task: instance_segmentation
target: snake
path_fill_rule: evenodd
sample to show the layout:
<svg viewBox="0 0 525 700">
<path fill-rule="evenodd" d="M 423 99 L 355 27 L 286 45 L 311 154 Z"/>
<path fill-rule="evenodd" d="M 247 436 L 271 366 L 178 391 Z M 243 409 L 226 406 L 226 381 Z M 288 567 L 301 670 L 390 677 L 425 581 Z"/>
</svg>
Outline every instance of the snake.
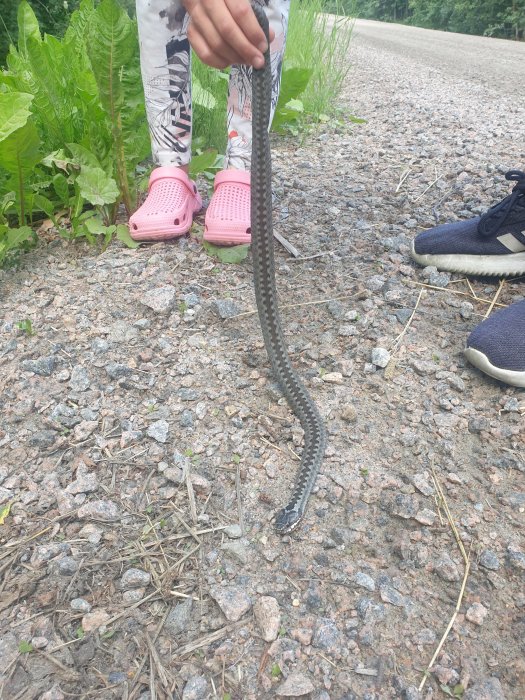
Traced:
<svg viewBox="0 0 525 700">
<path fill-rule="evenodd" d="M 281 324 L 276 290 L 272 212 L 272 171 L 269 132 L 272 79 L 270 59 L 269 23 L 263 8 L 253 3 L 252 8 L 267 40 L 264 65 L 261 69 L 252 68 L 252 147 L 251 170 L 251 225 L 253 278 L 257 308 L 265 347 L 273 373 L 291 409 L 299 420 L 304 432 L 304 445 L 301 456 L 301 461 L 290 500 L 275 516 L 275 528 L 279 534 L 286 534 L 295 529 L 303 517 L 323 459 L 326 445 L 326 433 L 324 424 L 318 409 L 291 363 Z"/>
</svg>

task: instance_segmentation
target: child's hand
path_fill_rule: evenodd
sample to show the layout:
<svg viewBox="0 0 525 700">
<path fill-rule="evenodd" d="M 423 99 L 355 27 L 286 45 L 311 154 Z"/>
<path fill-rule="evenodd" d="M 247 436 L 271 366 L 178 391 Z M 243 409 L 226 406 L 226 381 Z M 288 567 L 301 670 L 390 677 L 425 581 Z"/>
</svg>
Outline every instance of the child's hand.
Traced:
<svg viewBox="0 0 525 700">
<path fill-rule="evenodd" d="M 264 64 L 263 54 L 267 46 L 265 36 L 251 8 L 249 0 L 183 0 L 183 3 L 191 18 L 188 30 L 188 38 L 195 52 L 205 64 L 221 69 L 233 64 L 247 64 L 257 68 L 262 68 Z"/>
</svg>

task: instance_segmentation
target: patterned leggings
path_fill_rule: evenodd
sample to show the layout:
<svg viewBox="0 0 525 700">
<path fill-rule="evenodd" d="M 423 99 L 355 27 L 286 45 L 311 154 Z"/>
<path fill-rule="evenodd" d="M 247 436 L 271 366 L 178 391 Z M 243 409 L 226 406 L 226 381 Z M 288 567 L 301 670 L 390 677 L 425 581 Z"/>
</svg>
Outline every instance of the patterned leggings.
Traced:
<svg viewBox="0 0 525 700">
<path fill-rule="evenodd" d="M 187 33 L 189 17 L 180 0 L 136 0 L 136 5 L 139 35 L 141 66 L 145 94 L 147 117 L 151 136 L 153 159 L 158 166 L 187 165 L 191 159 L 192 110 L 191 87 L 191 53 Z M 243 65 L 231 67 L 229 83 L 226 121 L 228 133 L 225 167 L 246 170 L 250 169 L 251 149 L 251 68 Z M 272 100 L 272 117 L 278 99 L 289 12 L 290 0 L 256 0 L 265 7 L 270 24 L 275 33 L 275 38 L 271 45 L 271 59 L 273 79 Z"/>
</svg>

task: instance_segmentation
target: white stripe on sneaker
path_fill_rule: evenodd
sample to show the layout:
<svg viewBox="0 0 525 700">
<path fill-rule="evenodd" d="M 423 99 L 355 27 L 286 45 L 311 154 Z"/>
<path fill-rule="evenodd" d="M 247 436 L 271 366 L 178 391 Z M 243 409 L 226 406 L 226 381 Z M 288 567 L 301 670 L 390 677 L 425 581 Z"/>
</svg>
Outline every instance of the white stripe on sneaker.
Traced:
<svg viewBox="0 0 525 700">
<path fill-rule="evenodd" d="M 508 233 L 501 236 L 497 236 L 497 240 L 505 246 L 509 250 L 514 253 L 519 253 L 525 251 L 525 245 L 511 233 Z"/>
<path fill-rule="evenodd" d="M 485 354 L 475 348 L 467 347 L 464 351 L 465 358 L 474 366 L 486 374 L 498 380 L 514 386 L 525 388 L 525 371 L 520 371 L 510 370 L 493 365 Z"/>
</svg>

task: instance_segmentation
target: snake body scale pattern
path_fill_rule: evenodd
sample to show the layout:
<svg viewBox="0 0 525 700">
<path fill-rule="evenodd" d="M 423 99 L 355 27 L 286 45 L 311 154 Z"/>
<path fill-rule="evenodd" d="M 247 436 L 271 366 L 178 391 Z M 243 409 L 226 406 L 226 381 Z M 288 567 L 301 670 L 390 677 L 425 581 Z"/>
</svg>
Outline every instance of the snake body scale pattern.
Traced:
<svg viewBox="0 0 525 700">
<path fill-rule="evenodd" d="M 304 431 L 304 447 L 296 483 L 289 503 L 276 514 L 275 529 L 282 534 L 290 532 L 298 525 L 303 516 L 324 455 L 326 440 L 325 428 L 318 409 L 291 364 L 281 327 L 276 290 L 273 239 L 271 173 L 271 156 L 268 129 L 270 114 L 271 78 L 269 47 L 265 55 L 265 66 L 261 69 L 253 69 L 252 80 L 252 127 L 251 220 L 253 270 L 255 293 L 261 328 L 267 353 L 275 376 L 292 410 L 299 419 Z M 268 20 L 262 8 L 253 3 L 253 10 L 265 34 L 269 45 Z"/>
</svg>

